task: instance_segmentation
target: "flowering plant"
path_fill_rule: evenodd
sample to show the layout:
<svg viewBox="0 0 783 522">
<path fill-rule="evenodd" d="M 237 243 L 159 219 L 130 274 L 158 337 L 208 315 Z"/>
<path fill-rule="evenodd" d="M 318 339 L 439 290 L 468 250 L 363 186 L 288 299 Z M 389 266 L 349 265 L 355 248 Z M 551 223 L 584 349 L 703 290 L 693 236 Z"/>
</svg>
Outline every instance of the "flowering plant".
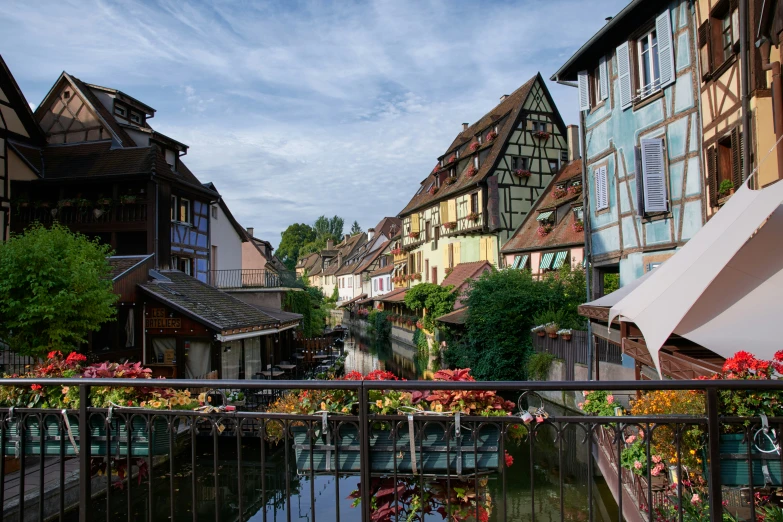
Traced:
<svg viewBox="0 0 783 522">
<path fill-rule="evenodd" d="M 472 177 L 476 175 L 478 171 L 475 166 L 472 165 L 466 170 L 466 174 L 468 177 Z"/>
<path fill-rule="evenodd" d="M 421 273 L 415 273 L 417 274 L 413 274 L 414 279 L 418 281 L 421 281 L 422 279 L 422 277 Z"/>
<path fill-rule="evenodd" d="M 532 175 L 531 174 L 530 170 L 519 168 L 514 171 L 514 175 L 519 178 L 528 178 Z"/>
<path fill-rule="evenodd" d="M 489 132 L 486 137 L 487 142 L 493 141 L 493 140 L 497 138 L 498 134 L 493 130 Z"/>
<path fill-rule="evenodd" d="M 570 195 L 576 195 L 581 194 L 582 190 L 582 188 L 581 184 L 575 184 L 570 186 L 569 186 L 567 190 Z"/>
<path fill-rule="evenodd" d="M 470 144 L 469 149 L 472 152 L 474 152 L 479 149 L 481 145 L 478 141 L 475 141 Z"/>
<path fill-rule="evenodd" d="M 444 183 L 448 186 L 455 184 L 457 182 L 457 178 L 452 176 L 450 176 L 445 179 Z"/>
<path fill-rule="evenodd" d="M 440 163 L 436 164 L 432 171 L 433 173 L 438 171 L 440 167 Z"/>
<path fill-rule="evenodd" d="M 470 221 L 476 222 L 479 220 L 480 216 L 479 214 L 475 212 L 471 212 L 465 217 Z"/>
<path fill-rule="evenodd" d="M 402 254 L 402 248 L 398 248 L 400 247 L 392 249 L 391 250 L 391 254 L 396 256 Z"/>
<path fill-rule="evenodd" d="M 435 195 L 438 191 L 439 189 L 434 184 L 428 191 L 430 195 Z"/>
<path fill-rule="evenodd" d="M 540 139 L 547 140 L 550 136 L 549 132 L 539 130 L 532 133 L 533 137 Z"/>
<path fill-rule="evenodd" d="M 576 218 L 574 222 L 572 225 L 574 232 L 580 232 L 584 231 L 584 225 L 583 220 L 577 219 Z"/>
<path fill-rule="evenodd" d="M 578 407 L 588 414 L 599 416 L 615 416 L 615 407 L 623 407 L 616 402 L 615 397 L 607 391 L 597 390 L 595 391 L 583 391 L 584 401 L 579 403 Z"/>
<path fill-rule="evenodd" d="M 553 190 L 552 195 L 555 199 L 559 199 L 564 197 L 568 194 L 567 190 L 563 187 L 558 186 Z"/>
<path fill-rule="evenodd" d="M 409 238 L 418 238 L 419 236 L 419 232 L 409 232 L 408 235 Z"/>
<path fill-rule="evenodd" d="M 453 155 L 451 156 L 450 156 L 447 162 L 447 163 L 451 163 L 455 161 L 457 156 Z"/>
<path fill-rule="evenodd" d="M 758 417 L 761 413 L 771 417 L 783 416 L 783 392 L 772 390 L 735 390 L 735 391 L 719 391 L 720 413 L 727 416 L 746 417 Z M 722 369 L 722 373 L 715 375 L 712 379 L 751 380 L 757 380 L 778 379 L 783 373 L 783 350 L 775 353 L 771 361 L 759 359 L 746 351 L 737 351 L 734 356 L 726 360 Z M 742 429 L 738 426 L 727 427 L 727 432 Z"/>
<path fill-rule="evenodd" d="M 545 224 L 540 225 L 537 230 L 537 234 L 541 237 L 544 237 L 549 234 L 553 230 L 553 226 L 549 223 L 545 223 Z"/>
<path fill-rule="evenodd" d="M 452 230 L 456 228 L 457 224 L 455 221 L 451 221 L 453 222 L 449 222 L 443 223 L 443 227 L 447 230 Z"/>
<path fill-rule="evenodd" d="M 626 442 L 627 446 L 622 450 L 620 462 L 621 466 L 632 471 L 636 475 L 643 476 L 647 476 L 648 466 L 646 444 L 643 438 L 632 435 L 626 438 Z M 653 476 L 659 476 L 665 469 L 664 461 L 662 456 L 653 452 L 651 447 L 651 456 L 652 466 L 649 473 Z"/>
</svg>

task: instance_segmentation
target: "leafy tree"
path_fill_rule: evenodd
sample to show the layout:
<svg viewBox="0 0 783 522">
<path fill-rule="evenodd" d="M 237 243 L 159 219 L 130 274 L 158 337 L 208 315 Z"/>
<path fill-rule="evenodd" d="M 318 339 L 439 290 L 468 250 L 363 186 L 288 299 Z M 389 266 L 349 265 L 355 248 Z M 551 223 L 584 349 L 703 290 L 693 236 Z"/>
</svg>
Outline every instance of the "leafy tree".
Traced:
<svg viewBox="0 0 783 522">
<path fill-rule="evenodd" d="M 336 216 L 329 218 L 321 215 L 315 222 L 313 226 L 315 233 L 315 239 L 323 240 L 324 244 L 328 239 L 332 239 L 335 243 L 339 243 L 343 238 L 343 234 L 344 222 L 343 218 Z"/>
<path fill-rule="evenodd" d="M 352 236 L 363 232 L 362 228 L 360 226 L 357 221 L 354 221 L 351 228 L 350 233 Z"/>
<path fill-rule="evenodd" d="M 51 351 L 71 352 L 77 350 L 80 344 L 85 343 L 89 332 L 99 330 L 100 325 L 114 318 L 116 313 L 115 303 L 118 297 L 113 291 L 107 259 L 111 252 L 110 247 L 91 240 L 80 234 L 74 234 L 61 225 L 56 224 L 48 229 L 36 224 L 21 235 L 14 235 L 4 244 L 0 243 L 0 338 L 21 354 L 41 358 Z"/>
<path fill-rule="evenodd" d="M 322 334 L 325 323 L 324 295 L 319 288 L 306 285 L 304 280 L 300 280 L 303 286 L 303 291 L 288 291 L 285 296 L 284 306 L 287 311 L 302 314 L 301 328 L 302 332 L 305 337 L 314 337 Z"/>
<path fill-rule="evenodd" d="M 283 262 L 289 270 L 294 270 L 299 257 L 303 254 L 302 247 L 316 239 L 316 234 L 312 227 L 303 223 L 296 223 L 289 226 L 281 235 L 281 241 L 276 254 Z"/>
<path fill-rule="evenodd" d="M 423 326 L 431 332 L 435 325 L 434 319 L 452 311 L 457 295 L 453 291 L 453 286 L 444 287 L 431 283 L 421 283 L 414 286 L 405 293 L 405 303 L 407 307 L 413 310 L 426 310 L 426 314 L 422 319 Z"/>
</svg>

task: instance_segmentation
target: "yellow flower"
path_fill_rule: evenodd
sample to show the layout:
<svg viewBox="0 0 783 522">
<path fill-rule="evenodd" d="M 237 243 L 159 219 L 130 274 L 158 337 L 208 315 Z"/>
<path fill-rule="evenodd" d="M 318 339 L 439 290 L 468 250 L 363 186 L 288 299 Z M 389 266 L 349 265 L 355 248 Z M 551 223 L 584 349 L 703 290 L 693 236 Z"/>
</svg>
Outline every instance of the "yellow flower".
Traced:
<svg viewBox="0 0 783 522">
<path fill-rule="evenodd" d="M 146 403 L 147 405 L 146 401 L 144 401 L 140 403 L 140 407 L 146 407 Z"/>
<path fill-rule="evenodd" d="M 205 402 L 206 400 L 206 394 L 204 393 L 202 393 L 198 395 L 198 400 L 201 402 Z"/>
<path fill-rule="evenodd" d="M 327 410 L 328 408 L 327 409 L 327 404 L 325 402 L 321 402 L 321 410 Z"/>
<path fill-rule="evenodd" d="M 185 397 L 180 397 L 178 401 L 179 405 L 184 405 L 188 404 L 189 400 Z"/>
<path fill-rule="evenodd" d="M 387 397 L 384 402 L 385 407 L 386 406 L 390 406 L 392 404 L 391 400 Z"/>
<path fill-rule="evenodd" d="M 63 398 L 63 402 L 66 404 L 70 402 L 70 398 L 66 396 L 66 397 Z"/>
<path fill-rule="evenodd" d="M 348 413 L 349 411 L 348 407 L 343 407 L 342 410 L 343 413 Z"/>
<path fill-rule="evenodd" d="M 382 408 L 383 406 L 383 401 L 379 399 L 379 400 L 376 401 L 376 405 L 378 408 Z"/>
<path fill-rule="evenodd" d="M 690 452 L 691 455 L 695 455 L 696 451 L 693 449 L 691 449 Z"/>
<path fill-rule="evenodd" d="M 188 390 L 186 390 L 185 389 L 184 394 L 186 397 L 190 397 L 191 396 L 191 392 Z"/>
<path fill-rule="evenodd" d="M 161 402 L 159 401 L 151 401 L 150 404 L 153 408 L 160 408 L 161 406 Z"/>
<path fill-rule="evenodd" d="M 442 412 L 443 410 L 443 408 L 442 404 L 438 403 L 435 403 L 433 406 L 433 411 L 438 412 Z"/>
</svg>

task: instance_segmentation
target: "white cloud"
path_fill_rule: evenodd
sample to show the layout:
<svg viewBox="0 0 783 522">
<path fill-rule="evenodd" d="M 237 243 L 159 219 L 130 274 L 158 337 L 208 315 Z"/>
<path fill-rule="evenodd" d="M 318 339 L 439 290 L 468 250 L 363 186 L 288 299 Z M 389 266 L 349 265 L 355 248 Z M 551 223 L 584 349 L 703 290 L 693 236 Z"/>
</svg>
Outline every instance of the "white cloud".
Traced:
<svg viewBox="0 0 783 522">
<path fill-rule="evenodd" d="M 152 124 L 162 132 L 191 146 L 185 161 L 202 181 L 215 181 L 238 220 L 277 245 L 282 230 L 292 222 L 312 222 L 320 214 L 343 216 L 347 224 L 357 220 L 365 229 L 400 211 L 465 121 L 473 122 L 539 70 L 546 79 L 604 23 L 604 16 L 617 14 L 626 0 L 521 2 L 380 1 L 367 3 L 341 2 L 230 3 L 192 4 L 172 0 L 111 2 L 107 0 L 28 2 L 13 0 L 0 15 L 0 34 L 15 45 L 4 45 L 4 57 L 32 105 L 40 100 L 63 69 L 86 81 L 119 88 L 158 109 Z M 576 94 L 573 89 L 549 85 L 566 123 L 576 122 Z"/>
</svg>

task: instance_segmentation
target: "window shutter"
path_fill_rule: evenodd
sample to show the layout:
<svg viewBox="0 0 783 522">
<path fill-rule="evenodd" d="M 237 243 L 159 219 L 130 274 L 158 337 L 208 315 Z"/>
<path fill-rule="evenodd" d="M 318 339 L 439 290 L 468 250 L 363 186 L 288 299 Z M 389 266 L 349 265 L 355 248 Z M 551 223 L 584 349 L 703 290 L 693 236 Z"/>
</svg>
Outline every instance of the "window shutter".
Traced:
<svg viewBox="0 0 783 522">
<path fill-rule="evenodd" d="M 456 201 L 455 199 L 451 199 L 447 201 L 447 206 L 448 210 L 447 212 L 450 221 L 457 221 Z"/>
<path fill-rule="evenodd" d="M 443 265 L 444 267 L 448 267 L 450 266 L 449 261 L 450 255 L 452 251 L 452 244 L 448 245 L 447 244 L 447 248 L 443 249 Z"/>
<path fill-rule="evenodd" d="M 642 157 L 641 148 L 637 146 L 635 148 L 635 164 L 636 194 L 637 216 L 644 216 L 645 211 L 644 184 L 644 179 L 642 173 Z"/>
<path fill-rule="evenodd" d="M 700 50 L 699 54 L 700 56 L 700 63 L 702 70 L 702 76 L 705 76 L 709 74 L 711 70 L 711 55 L 709 51 L 710 39 L 710 33 L 709 20 L 700 25 L 698 32 L 698 42 Z"/>
<path fill-rule="evenodd" d="M 482 191 L 478 191 L 480 192 L 477 192 L 477 196 L 478 206 L 477 204 L 478 209 L 477 213 L 482 216 L 483 210 L 483 209 Z"/>
<path fill-rule="evenodd" d="M 462 243 L 458 242 L 452 244 L 454 248 L 453 253 L 453 262 L 452 266 L 456 266 L 460 264 L 461 260 L 461 244 Z"/>
<path fill-rule="evenodd" d="M 600 89 L 600 99 L 603 100 L 607 99 L 609 95 L 609 77 L 607 64 L 606 57 L 602 56 L 599 60 L 599 73 L 600 77 L 599 81 Z"/>
<path fill-rule="evenodd" d="M 663 88 L 675 82 L 676 77 L 673 48 L 673 40 L 670 14 L 668 8 L 663 13 L 656 18 L 656 30 L 658 45 L 659 66 L 661 87 Z"/>
<path fill-rule="evenodd" d="M 495 264 L 495 256 L 494 249 L 495 237 L 488 237 L 486 243 L 486 253 L 487 257 L 486 258 L 490 263 Z"/>
<path fill-rule="evenodd" d="M 712 207 L 716 207 L 718 204 L 718 193 L 717 170 L 717 154 L 714 146 L 707 149 L 707 169 L 709 193 L 709 202 Z"/>
<path fill-rule="evenodd" d="M 418 213 L 416 213 L 411 215 L 411 232 L 417 233 L 420 232 L 420 228 L 419 217 Z"/>
<path fill-rule="evenodd" d="M 441 202 L 440 205 L 440 223 L 443 224 L 449 222 L 448 202 Z"/>
<path fill-rule="evenodd" d="M 598 168 L 594 171 L 595 179 L 596 210 L 600 210 L 608 208 L 608 192 L 607 167 L 603 166 Z"/>
<path fill-rule="evenodd" d="M 631 69 L 629 49 L 629 43 L 625 42 L 616 48 L 618 72 L 619 94 L 620 107 L 624 110 L 631 106 L 633 102 L 631 76 Z"/>
<path fill-rule="evenodd" d="M 742 135 L 739 130 L 739 127 L 735 127 L 731 132 L 732 173 L 732 182 L 736 190 L 742 185 L 743 179 L 743 166 Z"/>
<path fill-rule="evenodd" d="M 587 70 L 583 71 L 579 71 L 577 74 L 578 82 L 579 97 L 580 111 L 590 110 L 589 80 L 589 76 Z"/>
<path fill-rule="evenodd" d="M 663 139 L 658 138 L 654 139 L 641 139 L 642 167 L 644 182 L 644 200 L 646 212 L 664 212 L 668 210 L 668 200 L 666 187 L 666 183 Z"/>
</svg>

